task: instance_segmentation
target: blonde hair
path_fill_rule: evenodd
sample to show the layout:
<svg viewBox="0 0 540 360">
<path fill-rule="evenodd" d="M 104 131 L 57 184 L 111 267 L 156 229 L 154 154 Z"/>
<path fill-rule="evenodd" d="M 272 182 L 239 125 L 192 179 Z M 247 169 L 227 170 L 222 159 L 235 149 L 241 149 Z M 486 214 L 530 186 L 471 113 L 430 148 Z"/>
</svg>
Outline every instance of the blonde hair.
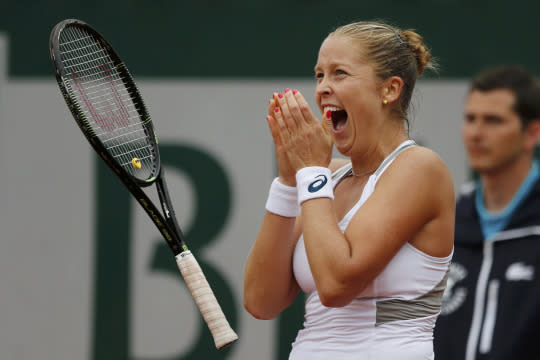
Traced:
<svg viewBox="0 0 540 360">
<path fill-rule="evenodd" d="M 425 69 L 437 69 L 430 52 L 425 45 L 422 37 L 412 29 L 403 30 L 380 21 L 369 21 L 365 22 L 356 22 L 341 26 L 329 34 L 328 37 L 336 35 L 348 37 L 361 44 L 364 51 L 363 56 L 372 66 L 376 75 L 383 81 L 395 75 L 403 79 L 404 85 L 399 101 L 399 117 L 408 122 L 407 113 L 417 77 L 421 75 Z"/>
</svg>

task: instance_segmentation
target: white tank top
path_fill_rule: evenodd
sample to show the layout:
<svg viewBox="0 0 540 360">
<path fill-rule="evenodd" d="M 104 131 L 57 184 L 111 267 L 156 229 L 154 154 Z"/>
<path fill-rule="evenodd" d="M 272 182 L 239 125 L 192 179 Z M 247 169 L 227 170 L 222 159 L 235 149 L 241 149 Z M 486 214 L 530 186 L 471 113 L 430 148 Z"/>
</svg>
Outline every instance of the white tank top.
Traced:
<svg viewBox="0 0 540 360">
<path fill-rule="evenodd" d="M 446 283 L 446 275 L 452 255 L 442 258 L 429 256 L 407 242 L 374 281 L 348 305 L 340 308 L 331 308 L 321 305 L 306 254 L 303 236 L 301 236 L 296 246 L 293 258 L 293 269 L 296 280 L 303 291 L 307 294 L 304 327 L 299 331 L 288 360 L 383 360 L 406 360 L 433 359 L 433 328 L 440 309 L 442 296 Z M 411 139 L 398 146 L 381 164 L 365 185 L 360 199 L 338 224 L 343 233 L 354 215 L 373 192 L 379 178 L 401 151 L 415 145 Z M 334 187 L 342 178 L 349 176 L 353 165 L 349 163 L 334 173 Z"/>
</svg>

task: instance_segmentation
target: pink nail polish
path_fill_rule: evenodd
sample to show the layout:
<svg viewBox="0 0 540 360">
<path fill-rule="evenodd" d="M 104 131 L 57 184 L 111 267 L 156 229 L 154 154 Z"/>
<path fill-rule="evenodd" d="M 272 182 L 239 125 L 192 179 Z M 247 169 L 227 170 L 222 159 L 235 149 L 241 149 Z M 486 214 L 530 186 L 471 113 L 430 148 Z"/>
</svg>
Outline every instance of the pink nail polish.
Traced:
<svg viewBox="0 0 540 360">
<path fill-rule="evenodd" d="M 285 94 L 286 93 L 290 91 L 290 88 L 286 88 L 285 90 Z"/>
<path fill-rule="evenodd" d="M 275 107 L 274 111 L 277 113 L 278 111 L 279 113 L 279 107 Z"/>
<path fill-rule="evenodd" d="M 330 119 L 332 115 L 332 111 L 331 110 L 327 110 L 326 115 L 327 118 Z"/>
<path fill-rule="evenodd" d="M 298 92 L 295 88 L 293 91 L 293 95 L 296 95 L 297 91 Z"/>
<path fill-rule="evenodd" d="M 280 99 L 283 98 L 283 94 L 281 93 L 279 93 L 278 96 Z"/>
</svg>

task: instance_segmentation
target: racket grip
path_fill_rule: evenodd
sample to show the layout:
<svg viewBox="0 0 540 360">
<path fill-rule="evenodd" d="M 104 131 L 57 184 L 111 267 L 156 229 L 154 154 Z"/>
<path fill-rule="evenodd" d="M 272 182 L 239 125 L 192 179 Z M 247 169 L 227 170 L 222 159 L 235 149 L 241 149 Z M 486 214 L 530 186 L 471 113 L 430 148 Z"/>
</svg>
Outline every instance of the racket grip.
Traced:
<svg viewBox="0 0 540 360">
<path fill-rule="evenodd" d="M 217 349 L 223 348 L 237 340 L 238 336 L 230 326 L 215 296 L 196 259 L 190 251 L 184 251 L 176 256 L 176 261 L 184 279 L 200 311 L 211 332 Z"/>
</svg>

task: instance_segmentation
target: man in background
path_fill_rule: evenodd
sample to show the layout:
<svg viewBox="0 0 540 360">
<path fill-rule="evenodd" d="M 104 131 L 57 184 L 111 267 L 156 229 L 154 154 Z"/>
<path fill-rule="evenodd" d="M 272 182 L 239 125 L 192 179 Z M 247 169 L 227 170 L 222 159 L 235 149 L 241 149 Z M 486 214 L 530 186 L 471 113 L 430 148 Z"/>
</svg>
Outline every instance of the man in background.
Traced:
<svg viewBox="0 0 540 360">
<path fill-rule="evenodd" d="M 522 68 L 513 65 L 490 69 L 478 75 L 473 81 L 466 99 L 462 135 L 470 166 L 476 175 L 476 180 L 464 187 L 459 196 L 456 211 L 455 248 L 446 291 L 443 297 L 443 307 L 435 328 L 434 336 L 435 360 L 482 360 L 540 359 L 540 173 L 538 160 L 533 160 L 540 133 L 540 87 L 534 76 Z"/>
</svg>

